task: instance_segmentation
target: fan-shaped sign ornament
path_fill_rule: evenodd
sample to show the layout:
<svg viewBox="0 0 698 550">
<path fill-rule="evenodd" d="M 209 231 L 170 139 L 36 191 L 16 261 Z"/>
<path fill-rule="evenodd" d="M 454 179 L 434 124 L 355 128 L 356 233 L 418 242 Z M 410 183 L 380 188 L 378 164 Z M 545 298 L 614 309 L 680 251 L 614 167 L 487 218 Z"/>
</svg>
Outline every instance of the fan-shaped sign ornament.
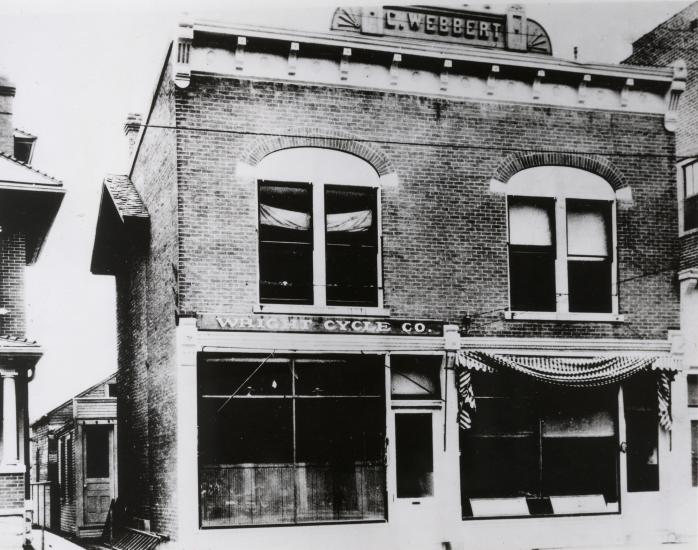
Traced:
<svg viewBox="0 0 698 550">
<path fill-rule="evenodd" d="M 487 11 L 469 11 L 423 6 L 385 6 L 381 8 L 342 7 L 335 9 L 330 30 L 348 33 L 399 38 L 409 40 L 420 40 L 526 52 L 548 55 L 552 54 L 550 39 L 544 29 L 537 22 L 527 19 L 521 6 L 514 6 L 507 10 L 507 14 L 498 14 Z"/>
</svg>

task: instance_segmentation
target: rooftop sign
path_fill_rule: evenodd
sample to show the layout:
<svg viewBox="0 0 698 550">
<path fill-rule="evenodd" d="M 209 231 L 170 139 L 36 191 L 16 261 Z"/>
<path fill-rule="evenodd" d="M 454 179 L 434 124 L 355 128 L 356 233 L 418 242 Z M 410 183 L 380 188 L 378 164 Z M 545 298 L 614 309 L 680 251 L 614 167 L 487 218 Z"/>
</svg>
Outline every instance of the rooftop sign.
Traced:
<svg viewBox="0 0 698 550">
<path fill-rule="evenodd" d="M 445 42 L 465 45 L 552 55 L 552 50 L 549 38 L 544 29 L 535 21 L 527 19 L 523 7 L 515 6 L 508 9 L 506 14 L 446 9 L 421 6 L 385 6 L 381 8 L 338 8 L 334 13 L 331 29 L 337 31 L 344 31 L 376 36 L 386 36 L 411 39 Z"/>
</svg>

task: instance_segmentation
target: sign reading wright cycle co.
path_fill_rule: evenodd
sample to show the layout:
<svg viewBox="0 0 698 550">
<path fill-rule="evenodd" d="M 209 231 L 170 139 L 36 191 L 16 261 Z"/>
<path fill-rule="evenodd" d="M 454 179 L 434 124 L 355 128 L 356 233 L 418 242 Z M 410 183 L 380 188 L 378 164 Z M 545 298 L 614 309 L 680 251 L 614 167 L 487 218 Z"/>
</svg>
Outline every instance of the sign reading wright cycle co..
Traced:
<svg viewBox="0 0 698 550">
<path fill-rule="evenodd" d="M 371 319 L 351 317 L 265 315 L 240 316 L 229 316 L 203 315 L 198 318 L 198 328 L 202 330 L 225 331 L 255 331 L 278 332 L 361 334 L 384 335 L 436 336 L 443 336 L 443 324 L 434 321 L 394 319 Z"/>
</svg>

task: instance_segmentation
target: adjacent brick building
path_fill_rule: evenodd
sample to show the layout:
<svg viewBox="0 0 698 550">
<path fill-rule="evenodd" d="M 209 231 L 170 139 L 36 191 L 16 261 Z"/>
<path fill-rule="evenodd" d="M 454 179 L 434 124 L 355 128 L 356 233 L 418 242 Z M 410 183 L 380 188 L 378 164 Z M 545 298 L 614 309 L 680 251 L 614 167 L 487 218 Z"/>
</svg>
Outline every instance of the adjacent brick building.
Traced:
<svg viewBox="0 0 698 550">
<path fill-rule="evenodd" d="M 689 421 L 679 428 L 686 434 L 690 434 L 690 449 L 684 436 L 679 441 L 687 443 L 679 451 L 691 455 L 692 463 L 692 485 L 694 489 L 694 498 L 698 498 L 698 266 L 698 136 L 696 129 L 698 117 L 698 3 L 693 3 L 634 42 L 632 54 L 624 63 L 639 65 L 657 65 L 673 63 L 680 61 L 686 64 L 688 69 L 686 88 L 679 106 L 676 136 L 677 197 L 678 203 L 678 238 L 680 245 L 678 272 L 681 302 L 681 326 L 685 341 L 685 352 L 687 400 L 683 405 L 688 408 Z"/>
<path fill-rule="evenodd" d="M 670 380 L 681 365 L 674 168 L 676 105 L 685 80 L 685 67 L 641 67 L 575 63 L 555 58 L 545 30 L 516 7 L 503 14 L 417 7 L 336 10 L 326 34 L 200 22 L 183 24 L 167 56 L 150 107 L 136 139 L 130 173 L 105 178 L 92 263 L 92 272 L 116 277 L 119 355 L 120 496 L 135 522 L 167 536 L 176 548 L 387 547 L 441 548 L 600 545 L 688 539 L 693 535 L 688 455 L 674 452 L 685 432 L 670 437 L 671 423 L 685 424 L 685 409 L 669 399 Z"/>
<path fill-rule="evenodd" d="M 35 342 L 26 340 L 25 334 L 24 267 L 36 260 L 61 202 L 64 192 L 60 182 L 32 168 L 30 164 L 36 137 L 13 128 L 13 102 L 16 88 L 4 76 L 0 81 L 0 336 L 0 379 L 3 385 L 0 400 L 2 404 L 0 439 L 0 548 L 21 548 L 26 538 L 28 523 L 25 504 L 29 498 L 29 463 L 28 384 L 34 376 L 36 365 L 42 354 L 41 347 Z"/>
</svg>

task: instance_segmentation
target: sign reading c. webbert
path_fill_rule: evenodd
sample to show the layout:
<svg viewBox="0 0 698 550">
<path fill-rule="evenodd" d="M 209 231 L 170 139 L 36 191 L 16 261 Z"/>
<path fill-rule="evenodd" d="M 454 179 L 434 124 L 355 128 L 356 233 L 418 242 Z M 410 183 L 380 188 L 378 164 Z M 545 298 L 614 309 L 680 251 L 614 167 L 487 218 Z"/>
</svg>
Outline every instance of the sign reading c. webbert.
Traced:
<svg viewBox="0 0 698 550">
<path fill-rule="evenodd" d="M 227 316 L 203 315 L 198 318 L 198 328 L 202 330 L 225 331 L 259 331 L 270 332 L 327 333 L 424 336 L 443 336 L 443 324 L 434 321 L 393 319 L 369 319 L 352 317 L 306 316 L 263 315 L 243 316 Z"/>
</svg>

